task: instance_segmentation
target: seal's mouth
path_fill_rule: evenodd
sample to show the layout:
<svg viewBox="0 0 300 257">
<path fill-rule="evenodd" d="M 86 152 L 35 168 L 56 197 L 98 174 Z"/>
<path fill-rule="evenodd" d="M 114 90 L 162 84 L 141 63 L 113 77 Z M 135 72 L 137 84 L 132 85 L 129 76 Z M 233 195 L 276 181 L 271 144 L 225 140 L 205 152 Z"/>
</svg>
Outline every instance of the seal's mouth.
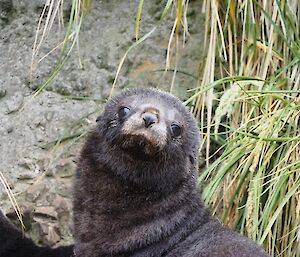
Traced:
<svg viewBox="0 0 300 257">
<path fill-rule="evenodd" d="M 160 150 L 158 143 L 154 140 L 150 138 L 143 134 L 126 134 L 122 136 L 120 146 L 122 150 L 132 158 L 138 160 L 148 160 L 153 158 Z"/>
</svg>

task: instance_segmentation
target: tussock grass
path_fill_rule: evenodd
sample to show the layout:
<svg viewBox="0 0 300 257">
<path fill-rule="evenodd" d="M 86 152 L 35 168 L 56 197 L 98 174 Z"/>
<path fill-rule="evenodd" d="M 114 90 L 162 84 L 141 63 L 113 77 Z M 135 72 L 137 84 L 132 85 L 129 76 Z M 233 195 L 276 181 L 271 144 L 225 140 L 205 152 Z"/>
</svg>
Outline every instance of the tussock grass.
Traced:
<svg viewBox="0 0 300 257">
<path fill-rule="evenodd" d="M 63 41 L 61 42 L 44 56 L 40 57 L 40 49 L 44 42 L 47 37 L 51 35 L 51 29 L 54 23 L 57 19 L 60 26 L 64 26 L 63 13 L 63 8 L 64 0 L 50 0 L 46 2 L 46 3 L 40 16 L 34 42 L 32 56 L 31 60 L 30 77 L 30 81 L 34 71 L 38 66 L 45 58 L 53 52 L 59 50 L 60 52 L 59 57 L 50 74 L 42 84 L 38 86 L 37 90 L 35 91 L 34 95 L 38 94 L 50 84 L 59 73 L 75 47 L 77 48 L 79 54 L 79 34 L 83 19 L 85 15 L 89 12 L 91 8 L 92 0 L 72 0 L 71 10 L 65 35 Z M 80 67 L 81 65 L 82 67 L 80 59 L 79 60 Z"/>
<path fill-rule="evenodd" d="M 300 256 L 300 119 L 300 2 L 296 0 L 252 1 L 218 1 L 204 1 L 203 8 L 206 14 L 206 36 L 207 54 L 201 80 L 195 94 L 185 103 L 193 103 L 193 112 L 200 121 L 200 127 L 206 147 L 207 168 L 200 174 L 199 181 L 205 184 L 203 194 L 206 202 L 211 205 L 212 209 L 226 223 L 262 244 L 272 256 Z M 209 164 L 211 139 L 222 146 L 221 154 L 213 163 Z"/>
</svg>

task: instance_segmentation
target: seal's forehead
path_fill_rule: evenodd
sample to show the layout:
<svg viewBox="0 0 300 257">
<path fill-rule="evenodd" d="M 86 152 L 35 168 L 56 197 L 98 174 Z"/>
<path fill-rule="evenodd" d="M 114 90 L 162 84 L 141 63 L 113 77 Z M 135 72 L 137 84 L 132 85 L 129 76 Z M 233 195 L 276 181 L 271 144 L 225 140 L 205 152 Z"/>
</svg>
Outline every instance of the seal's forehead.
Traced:
<svg viewBox="0 0 300 257">
<path fill-rule="evenodd" d="M 179 99 L 178 99 L 172 95 L 155 89 L 145 88 L 139 88 L 137 89 L 131 89 L 123 91 L 122 92 L 111 99 L 112 102 L 117 105 L 126 105 L 126 104 L 138 106 L 137 105 L 149 104 L 152 105 L 159 107 L 162 107 L 175 109 L 181 112 L 183 107 L 185 110 L 185 108 L 182 104 Z"/>
<path fill-rule="evenodd" d="M 174 110 L 174 107 L 168 99 L 160 97 L 157 94 L 156 96 L 150 95 L 131 95 L 124 98 L 119 99 L 119 104 L 121 105 L 138 106 L 149 106 L 159 108 L 173 108 Z"/>
</svg>

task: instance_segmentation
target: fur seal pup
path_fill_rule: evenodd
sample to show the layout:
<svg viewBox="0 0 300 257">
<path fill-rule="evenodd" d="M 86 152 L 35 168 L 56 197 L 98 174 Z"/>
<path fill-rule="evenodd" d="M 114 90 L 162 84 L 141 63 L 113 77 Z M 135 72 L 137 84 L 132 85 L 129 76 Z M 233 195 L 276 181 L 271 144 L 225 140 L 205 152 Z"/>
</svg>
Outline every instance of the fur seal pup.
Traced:
<svg viewBox="0 0 300 257">
<path fill-rule="evenodd" d="M 8 221 L 0 210 L 0 257 L 69 257 L 73 255 L 73 246 L 63 246 L 56 248 L 44 247 L 40 247 L 34 244 L 34 243 L 31 239 L 27 238 Z"/>
<path fill-rule="evenodd" d="M 198 129 L 195 121 L 190 113 L 178 99 L 166 93 L 152 89 L 130 89 L 122 92 L 108 101 L 103 112 L 97 119 L 97 125 L 90 133 L 81 153 L 75 178 L 73 197 L 74 201 L 74 221 L 75 255 L 82 257 L 219 257 L 268 257 L 267 253 L 260 247 L 252 241 L 225 227 L 215 218 L 210 213 L 203 204 L 196 182 L 197 170 L 197 159 L 199 147 Z"/>
</svg>

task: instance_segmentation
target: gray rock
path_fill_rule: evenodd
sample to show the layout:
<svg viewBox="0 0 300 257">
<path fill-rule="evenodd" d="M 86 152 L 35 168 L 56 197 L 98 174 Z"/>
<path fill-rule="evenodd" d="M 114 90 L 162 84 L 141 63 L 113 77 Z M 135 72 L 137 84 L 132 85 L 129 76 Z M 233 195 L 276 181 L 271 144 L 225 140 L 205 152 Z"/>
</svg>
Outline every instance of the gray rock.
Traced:
<svg viewBox="0 0 300 257">
<path fill-rule="evenodd" d="M 39 216 L 48 217 L 52 219 L 57 219 L 57 213 L 55 209 L 55 207 L 51 206 L 40 206 L 36 207 L 34 214 L 35 215 Z"/>
<path fill-rule="evenodd" d="M 2 88 L 0 88 L 0 99 L 4 97 L 6 94 L 6 90 Z"/>
<path fill-rule="evenodd" d="M 45 191 L 47 191 L 47 186 L 43 183 L 39 181 L 34 184 L 35 185 L 30 186 L 28 190 L 26 192 L 26 200 L 29 201 L 35 201 L 40 197 L 42 196 Z"/>
<path fill-rule="evenodd" d="M 4 24 L 8 22 L 9 22 L 10 19 L 13 11 L 14 9 L 12 0 L 0 0 L 0 21 L 4 23 Z"/>
<path fill-rule="evenodd" d="M 11 97 L 6 102 L 7 111 L 5 112 L 8 114 L 18 111 L 22 106 L 24 99 L 22 92 L 18 91 L 20 92 L 17 92 Z"/>
<path fill-rule="evenodd" d="M 34 179 L 37 175 L 35 172 L 31 171 L 26 171 L 28 172 L 24 172 L 20 174 L 17 176 L 18 180 L 30 180 Z"/>
</svg>

